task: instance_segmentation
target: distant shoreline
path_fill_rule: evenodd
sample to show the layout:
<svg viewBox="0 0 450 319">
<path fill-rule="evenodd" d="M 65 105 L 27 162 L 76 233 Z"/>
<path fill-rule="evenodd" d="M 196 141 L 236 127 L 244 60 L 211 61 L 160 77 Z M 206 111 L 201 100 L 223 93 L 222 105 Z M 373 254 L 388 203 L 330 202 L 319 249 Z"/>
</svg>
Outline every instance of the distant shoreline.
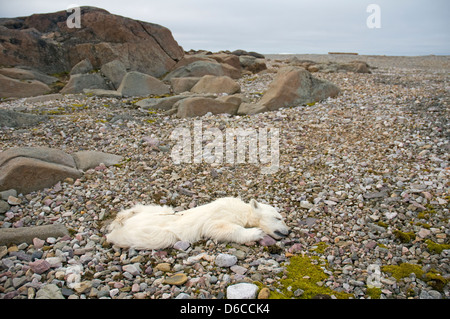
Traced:
<svg viewBox="0 0 450 319">
<path fill-rule="evenodd" d="M 374 67 L 386 68 L 395 67 L 413 69 L 432 69 L 446 71 L 450 70 L 450 55 L 446 55 L 406 56 L 369 55 L 334 54 L 265 54 L 266 58 L 275 60 L 278 59 L 282 60 L 291 58 L 292 57 L 297 57 L 298 59 L 311 60 L 315 62 L 347 62 L 357 60 L 363 61 Z"/>
</svg>

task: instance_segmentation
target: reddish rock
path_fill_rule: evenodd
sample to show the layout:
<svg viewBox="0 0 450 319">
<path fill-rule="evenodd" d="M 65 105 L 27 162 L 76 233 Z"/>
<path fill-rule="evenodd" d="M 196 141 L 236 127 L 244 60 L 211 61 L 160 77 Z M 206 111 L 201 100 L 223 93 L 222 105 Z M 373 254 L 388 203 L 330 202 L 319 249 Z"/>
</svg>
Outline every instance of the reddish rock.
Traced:
<svg viewBox="0 0 450 319">
<path fill-rule="evenodd" d="M 21 65 L 30 66 L 47 73 L 58 73 L 70 71 L 73 66 L 84 59 L 89 59 L 94 69 L 99 69 L 102 65 L 114 60 L 119 60 L 130 70 L 137 71 L 159 77 L 171 70 L 184 55 L 182 48 L 177 43 L 168 29 L 159 25 L 135 20 L 112 14 L 102 9 L 91 7 L 81 7 L 81 28 L 68 28 L 66 22 L 71 12 L 62 11 L 44 14 L 36 14 L 26 17 L 3 19 L 0 23 L 0 42 L 2 46 L 2 54 L 0 58 L 0 65 Z"/>
<path fill-rule="evenodd" d="M 29 265 L 32 271 L 37 274 L 41 274 L 47 271 L 51 268 L 51 266 L 47 261 L 40 259 L 33 262 L 30 262 Z"/>
</svg>

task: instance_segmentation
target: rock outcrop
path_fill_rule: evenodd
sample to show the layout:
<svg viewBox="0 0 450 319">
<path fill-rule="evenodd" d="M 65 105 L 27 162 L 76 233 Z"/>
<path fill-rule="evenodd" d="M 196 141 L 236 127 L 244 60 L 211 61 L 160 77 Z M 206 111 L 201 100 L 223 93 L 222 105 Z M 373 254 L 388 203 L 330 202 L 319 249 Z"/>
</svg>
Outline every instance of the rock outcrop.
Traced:
<svg viewBox="0 0 450 319">
<path fill-rule="evenodd" d="M 184 56 L 184 52 L 175 40 L 168 29 L 159 25 L 135 20 L 112 14 L 105 10 L 93 7 L 81 7 L 81 28 L 68 28 L 66 21 L 71 13 L 64 11 L 0 20 L 0 40 L 2 51 L 0 58 L 0 65 L 23 66 L 30 66 L 46 73 L 58 73 L 70 71 L 73 66 L 85 59 L 89 60 L 94 69 L 98 69 L 105 64 L 114 60 L 120 60 L 126 68 L 158 77 L 162 76 L 172 69 L 179 60 Z"/>
</svg>

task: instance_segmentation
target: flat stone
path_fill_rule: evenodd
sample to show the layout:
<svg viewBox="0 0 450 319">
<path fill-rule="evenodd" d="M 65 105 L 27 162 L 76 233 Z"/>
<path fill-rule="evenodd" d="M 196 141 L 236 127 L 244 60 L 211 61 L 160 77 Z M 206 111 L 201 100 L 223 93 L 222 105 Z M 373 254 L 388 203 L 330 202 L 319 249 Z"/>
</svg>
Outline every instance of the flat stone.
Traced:
<svg viewBox="0 0 450 319">
<path fill-rule="evenodd" d="M 108 166 L 119 164 L 122 161 L 123 157 L 117 155 L 95 151 L 81 151 L 72 154 L 75 163 L 77 168 L 84 171 L 98 166 L 102 163 Z"/>
<path fill-rule="evenodd" d="M 83 92 L 88 95 L 94 95 L 99 97 L 118 98 L 122 98 L 122 94 L 115 90 L 95 89 L 83 89 Z"/>
<path fill-rule="evenodd" d="M 183 273 L 178 273 L 174 275 L 166 278 L 164 279 L 163 283 L 173 285 L 183 285 L 188 279 L 188 277 Z"/>
<path fill-rule="evenodd" d="M 161 263 L 157 265 L 156 264 L 155 269 L 165 272 L 169 272 L 171 271 L 171 267 L 169 263 Z"/>
<path fill-rule="evenodd" d="M 190 247 L 190 243 L 186 241 L 179 241 L 175 243 L 173 247 L 175 249 L 185 251 Z"/>
<path fill-rule="evenodd" d="M 54 225 L 33 226 L 29 227 L 11 228 L 0 228 L 0 245 L 25 243 L 32 244 L 34 238 L 46 239 L 49 237 L 62 237 L 69 234 L 65 226 L 61 224 L 52 224 Z"/>
</svg>

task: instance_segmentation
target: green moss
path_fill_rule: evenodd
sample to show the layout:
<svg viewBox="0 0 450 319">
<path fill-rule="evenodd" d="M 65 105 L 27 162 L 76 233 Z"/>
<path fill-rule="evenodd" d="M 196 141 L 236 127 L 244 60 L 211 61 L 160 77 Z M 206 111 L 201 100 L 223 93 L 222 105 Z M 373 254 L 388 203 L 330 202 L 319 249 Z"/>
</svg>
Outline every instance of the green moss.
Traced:
<svg viewBox="0 0 450 319">
<path fill-rule="evenodd" d="M 326 287 L 317 285 L 316 282 L 321 282 L 328 278 L 328 277 L 323 271 L 320 265 L 313 264 L 311 258 L 306 256 L 295 256 L 290 259 L 290 264 L 286 267 L 287 273 L 286 278 L 281 280 L 281 286 L 279 290 L 271 292 L 271 299 L 286 299 L 295 298 L 294 292 L 300 289 L 305 292 L 298 298 L 305 299 L 310 299 L 317 295 L 334 295 L 340 299 L 345 299 L 353 296 L 350 294 L 334 291 Z"/>
<path fill-rule="evenodd" d="M 432 228 L 430 227 L 432 226 L 426 223 L 423 223 L 419 222 L 414 224 L 417 226 L 418 226 L 428 229 Z"/>
<path fill-rule="evenodd" d="M 425 280 L 426 280 L 428 285 L 429 285 L 435 289 L 442 292 L 444 290 L 443 289 L 448 282 L 448 280 L 443 277 L 438 273 L 434 270 L 431 270 L 431 271 L 425 274 Z"/>
<path fill-rule="evenodd" d="M 388 224 L 385 223 L 381 221 L 380 221 L 376 224 L 379 226 L 386 228 L 388 228 Z"/>
<path fill-rule="evenodd" d="M 366 291 L 367 296 L 368 296 L 372 299 L 379 299 L 381 295 L 381 289 L 379 288 L 367 288 L 367 293 Z"/>
<path fill-rule="evenodd" d="M 415 273 L 418 278 L 422 278 L 423 272 L 420 266 L 413 264 L 405 263 L 403 263 L 397 266 L 393 265 L 391 265 L 383 266 L 381 271 L 391 273 L 394 278 L 398 280 L 407 277 L 412 273 Z"/>
<path fill-rule="evenodd" d="M 430 208 L 430 205 L 426 205 L 427 208 L 429 208 L 428 210 L 418 213 L 417 217 L 420 219 L 428 219 L 434 214 L 436 214 L 436 211 L 432 208 Z"/>
<path fill-rule="evenodd" d="M 424 243 L 426 243 L 427 247 L 430 251 L 435 253 L 438 254 L 442 253 L 443 250 L 450 249 L 450 245 L 446 244 L 438 244 L 430 240 L 428 240 Z"/>
<path fill-rule="evenodd" d="M 313 106 L 317 103 L 315 102 L 311 102 L 313 103 L 306 103 L 307 106 Z"/>
<path fill-rule="evenodd" d="M 329 245 L 324 242 L 320 242 L 314 246 L 313 247 L 315 248 L 311 248 L 310 251 L 320 253 L 318 254 L 323 254 L 326 249 Z"/>
<path fill-rule="evenodd" d="M 394 232 L 393 232 L 396 238 L 400 240 L 403 243 L 409 243 L 411 240 L 415 239 L 415 234 L 412 232 L 403 232 L 399 230 L 394 230 Z"/>
</svg>

